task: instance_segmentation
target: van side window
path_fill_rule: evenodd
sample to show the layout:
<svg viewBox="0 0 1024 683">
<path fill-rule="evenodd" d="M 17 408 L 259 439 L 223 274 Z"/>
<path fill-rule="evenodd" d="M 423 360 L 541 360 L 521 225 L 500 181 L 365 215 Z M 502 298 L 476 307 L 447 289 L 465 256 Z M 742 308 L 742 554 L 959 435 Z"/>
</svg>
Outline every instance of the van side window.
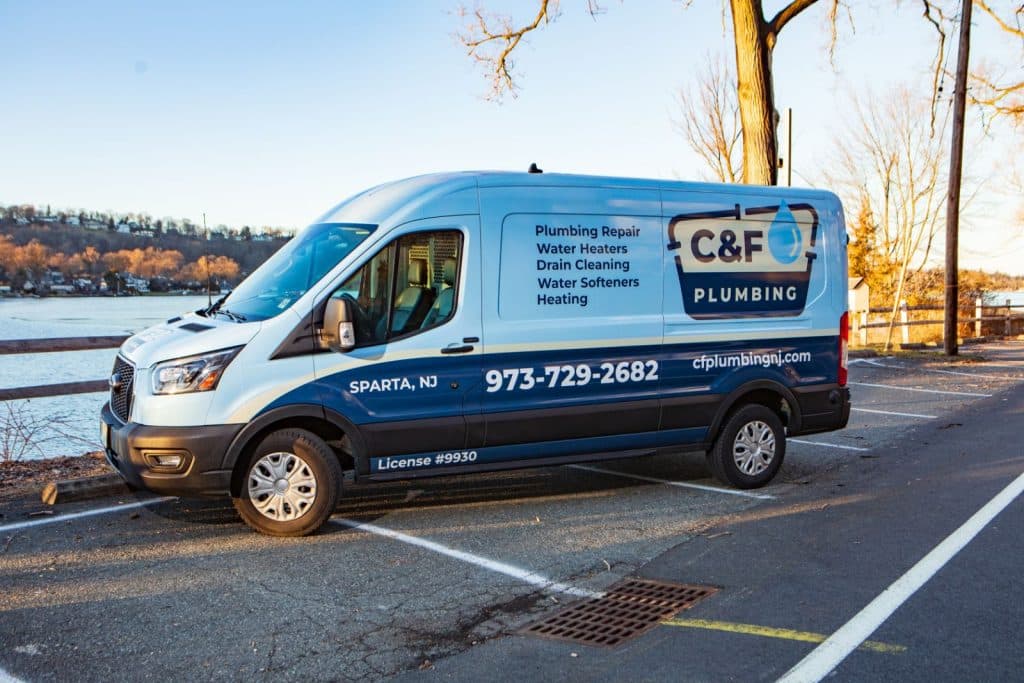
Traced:
<svg viewBox="0 0 1024 683">
<path fill-rule="evenodd" d="M 462 233 L 453 230 L 414 233 L 403 236 L 383 248 L 332 294 L 333 298 L 348 296 L 356 302 L 356 332 L 358 346 L 374 345 L 436 327 L 448 321 L 453 315 L 457 298 L 458 277 L 462 250 Z"/>
</svg>

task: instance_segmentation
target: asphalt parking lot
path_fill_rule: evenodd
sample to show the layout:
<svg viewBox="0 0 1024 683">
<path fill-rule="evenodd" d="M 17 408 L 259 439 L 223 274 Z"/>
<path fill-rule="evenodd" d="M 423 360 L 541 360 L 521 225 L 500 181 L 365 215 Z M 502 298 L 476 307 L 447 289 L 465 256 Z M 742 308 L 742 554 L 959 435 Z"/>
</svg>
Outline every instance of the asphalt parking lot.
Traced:
<svg viewBox="0 0 1024 683">
<path fill-rule="evenodd" d="M 412 680 L 775 680 L 792 671 L 791 680 L 817 680 L 834 670 L 838 680 L 1003 680 L 1019 678 L 1022 659 L 1016 644 L 1024 619 L 1018 573 L 1024 508 L 1014 494 L 970 535 L 961 527 L 1024 471 L 1024 450 L 1018 434 L 1024 412 L 1024 343 L 1015 341 L 965 348 L 986 362 L 950 364 L 927 358 L 858 358 L 849 370 L 855 407 L 847 430 L 790 440 L 784 467 L 772 485 L 752 493 L 725 489 L 709 478 L 700 453 L 402 483 L 350 486 L 329 528 L 307 539 L 274 539 L 253 534 L 240 522 L 229 502 L 128 497 L 101 499 L 60 506 L 53 517 L 29 517 L 42 506 L 33 500 L 14 501 L 0 509 L 0 680 L 377 680 L 397 677 Z M 519 635 L 522 625 L 631 576 L 717 587 L 719 592 L 622 646 L 603 648 Z M 943 550 L 918 572 L 919 562 L 951 538 L 964 549 L 951 555 Z M 863 608 L 871 605 L 873 622 L 857 621 Z M 837 646 L 852 652 L 835 660 Z"/>
</svg>

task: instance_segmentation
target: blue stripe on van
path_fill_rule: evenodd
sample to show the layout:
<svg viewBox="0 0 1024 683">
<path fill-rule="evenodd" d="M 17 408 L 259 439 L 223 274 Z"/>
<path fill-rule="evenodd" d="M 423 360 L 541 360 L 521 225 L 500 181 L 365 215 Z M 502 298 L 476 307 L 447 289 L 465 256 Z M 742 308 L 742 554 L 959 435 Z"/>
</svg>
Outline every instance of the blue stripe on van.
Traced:
<svg viewBox="0 0 1024 683">
<path fill-rule="evenodd" d="M 465 413 L 484 414 L 713 394 L 725 394 L 754 379 L 772 379 L 790 388 L 837 382 L 838 336 L 822 336 L 685 344 L 676 344 L 585 349 L 565 349 L 477 355 L 431 356 L 365 365 L 321 378 L 285 393 L 262 411 L 294 404 L 323 404 L 358 424 L 451 417 Z M 584 386 L 552 386 L 546 381 L 528 390 L 486 392 L 487 371 L 532 368 L 537 379 L 544 378 L 544 367 L 588 365 L 594 378 Z M 659 380 L 602 384 L 601 364 L 657 360 Z"/>
<path fill-rule="evenodd" d="M 583 453 L 596 453 L 691 444 L 700 442 L 706 434 L 706 428 L 688 428 L 662 431 L 525 444 L 521 444 L 471 449 L 418 453 L 407 455 L 370 458 L 371 473 L 376 474 L 391 472 L 419 470 L 534 459 L 540 457 L 553 457 Z"/>
</svg>

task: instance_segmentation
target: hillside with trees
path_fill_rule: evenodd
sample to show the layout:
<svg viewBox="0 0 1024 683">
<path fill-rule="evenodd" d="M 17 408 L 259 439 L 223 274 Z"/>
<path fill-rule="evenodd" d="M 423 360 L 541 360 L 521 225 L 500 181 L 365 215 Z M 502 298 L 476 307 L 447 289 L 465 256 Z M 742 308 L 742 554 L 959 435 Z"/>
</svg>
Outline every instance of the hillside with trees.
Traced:
<svg viewBox="0 0 1024 683">
<path fill-rule="evenodd" d="M 0 294 L 81 294 L 205 290 L 208 281 L 217 289 L 233 286 L 283 245 L 290 235 L 279 229 L 263 228 L 257 231 L 246 225 L 238 230 L 219 225 L 207 232 L 188 220 L 163 219 L 155 220 L 145 214 L 118 215 L 96 212 L 53 212 L 26 205 L 0 207 Z"/>
</svg>

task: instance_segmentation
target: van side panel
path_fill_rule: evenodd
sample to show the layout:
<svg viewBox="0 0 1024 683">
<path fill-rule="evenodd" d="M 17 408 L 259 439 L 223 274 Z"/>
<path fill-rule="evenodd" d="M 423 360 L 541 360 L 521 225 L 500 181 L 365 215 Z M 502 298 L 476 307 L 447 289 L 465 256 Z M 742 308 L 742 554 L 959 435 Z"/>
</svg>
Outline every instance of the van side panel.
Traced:
<svg viewBox="0 0 1024 683">
<path fill-rule="evenodd" d="M 483 262 L 484 389 L 481 398 L 488 447 L 635 433 L 656 433 L 659 426 L 659 375 L 656 368 L 662 333 L 661 278 L 664 257 L 660 233 L 660 199 L 657 191 L 623 188 L 489 187 L 481 189 L 481 222 L 484 247 Z"/>
<path fill-rule="evenodd" d="M 828 393 L 837 387 L 839 309 L 834 291 L 845 295 L 845 234 L 840 235 L 841 210 L 833 196 L 826 193 L 787 193 L 774 188 L 761 192 L 718 193 L 663 191 L 665 242 L 669 257 L 664 275 L 665 363 L 662 390 L 662 429 L 677 429 L 699 423 L 711 425 L 724 397 L 751 382 L 765 379 L 791 390 L 797 404 L 789 409 L 812 423 L 817 413 L 835 414 Z"/>
<path fill-rule="evenodd" d="M 445 459 L 449 454 L 423 450 L 389 459 L 387 476 L 510 466 L 619 451 L 639 453 L 660 447 L 709 444 L 730 400 L 741 400 L 744 390 L 769 388 L 790 402 L 790 431 L 837 428 L 842 414 L 837 410 L 838 312 L 831 290 L 845 288 L 834 200 L 829 194 L 749 188 L 747 192 L 659 191 L 642 188 L 543 186 L 543 179 L 527 187 L 481 187 L 481 312 L 484 351 L 478 397 L 485 429 L 482 440 L 468 439 L 462 459 Z"/>
</svg>

